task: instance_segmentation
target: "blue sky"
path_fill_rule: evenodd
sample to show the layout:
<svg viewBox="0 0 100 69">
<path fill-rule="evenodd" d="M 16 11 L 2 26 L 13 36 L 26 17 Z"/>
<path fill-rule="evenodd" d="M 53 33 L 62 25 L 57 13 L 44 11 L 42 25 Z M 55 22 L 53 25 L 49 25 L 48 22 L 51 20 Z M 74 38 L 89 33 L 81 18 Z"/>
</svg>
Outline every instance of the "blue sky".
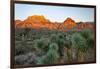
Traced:
<svg viewBox="0 0 100 69">
<path fill-rule="evenodd" d="M 57 6 L 38 5 L 26 4 L 15 4 L 15 20 L 19 19 L 22 20 L 27 19 L 28 16 L 37 15 L 43 15 L 48 19 L 53 22 L 63 22 L 66 18 L 70 17 L 77 22 L 84 21 L 82 22 L 90 21 L 94 21 L 94 8 L 84 8 L 80 7 L 82 8 L 76 7 L 71 7 Z"/>
</svg>

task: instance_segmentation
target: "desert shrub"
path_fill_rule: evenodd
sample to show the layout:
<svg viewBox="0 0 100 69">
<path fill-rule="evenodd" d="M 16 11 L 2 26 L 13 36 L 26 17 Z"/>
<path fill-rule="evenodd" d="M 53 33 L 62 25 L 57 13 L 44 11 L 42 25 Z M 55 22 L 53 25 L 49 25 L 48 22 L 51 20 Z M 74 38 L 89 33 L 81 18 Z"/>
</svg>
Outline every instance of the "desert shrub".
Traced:
<svg viewBox="0 0 100 69">
<path fill-rule="evenodd" d="M 58 45 L 55 43 L 51 43 L 49 46 L 49 50 L 53 50 L 58 51 Z"/>
<path fill-rule="evenodd" d="M 36 49 L 34 47 L 33 45 L 30 45 L 26 42 L 28 41 L 21 41 L 17 43 L 17 42 L 16 40 L 15 49 L 15 55 L 20 55 L 25 54 L 29 52 L 31 52 Z"/>
<path fill-rule="evenodd" d="M 32 64 L 36 64 L 37 60 L 37 56 L 33 53 L 27 53 L 27 54 L 15 56 L 15 64 L 18 65 L 25 65 Z"/>
<path fill-rule="evenodd" d="M 53 42 L 57 43 L 57 35 L 56 34 L 52 34 L 50 37 L 50 41 Z"/>
<path fill-rule="evenodd" d="M 50 38 L 51 43 L 54 42 L 57 44 L 58 44 L 58 51 L 60 56 L 64 56 L 64 46 L 68 45 L 67 44 L 66 39 L 66 33 L 59 31 L 61 32 L 55 33 L 57 34 L 52 34 Z"/>
<path fill-rule="evenodd" d="M 74 48 L 75 51 L 76 48 L 76 54 L 74 57 L 76 57 L 76 60 L 81 61 L 83 62 L 84 60 L 85 53 L 87 50 L 86 42 L 84 38 L 78 33 L 74 33 L 72 36 L 72 45 Z M 74 53 L 75 53 L 75 52 L 72 52 Z"/>
<path fill-rule="evenodd" d="M 65 35 L 64 35 L 60 33 L 59 33 L 57 37 L 57 43 L 59 47 L 59 53 L 61 57 L 64 56 L 64 52 L 65 40 L 66 40 Z"/>
<path fill-rule="evenodd" d="M 52 64 L 57 63 L 58 57 L 59 57 L 58 52 L 58 45 L 55 43 L 51 43 L 49 47 L 49 49 L 46 54 L 47 55 L 42 55 L 44 56 L 40 57 L 37 64 Z"/>
<path fill-rule="evenodd" d="M 15 36 L 16 41 L 21 41 L 22 40 L 21 37 L 22 36 L 16 35 Z"/>
<path fill-rule="evenodd" d="M 85 38 L 88 49 L 93 47 L 94 45 L 94 36 L 93 32 L 92 32 L 88 29 L 84 29 L 81 33 L 81 35 Z"/>
<path fill-rule="evenodd" d="M 85 39 L 78 33 L 76 33 L 72 35 L 72 42 L 73 46 L 74 46 L 79 50 L 83 52 L 87 51 L 86 50 L 87 45 L 86 47 L 86 43 Z"/>
<path fill-rule="evenodd" d="M 66 48 L 70 49 L 72 45 L 71 36 L 72 35 L 66 35 L 65 46 Z"/>
<path fill-rule="evenodd" d="M 64 56 L 65 58 L 63 59 L 67 62 L 65 63 L 70 63 L 72 61 L 72 57 L 71 54 L 72 56 L 71 51 L 72 43 L 71 39 L 71 35 L 66 34 L 66 38 L 64 46 L 65 46 L 67 50 L 66 51 Z"/>
<path fill-rule="evenodd" d="M 27 45 L 23 43 L 25 42 L 21 43 L 21 41 L 19 45 L 19 42 L 17 45 L 16 43 L 15 50 L 15 55 L 19 55 L 24 54 L 28 52 L 28 50 L 26 46 Z"/>
<path fill-rule="evenodd" d="M 34 45 L 37 51 L 38 56 L 39 55 L 42 55 L 46 53 L 48 51 L 48 47 L 49 43 L 50 43 L 48 38 L 39 38 L 41 39 L 37 39 L 33 42 L 36 43 Z"/>
<path fill-rule="evenodd" d="M 89 37 L 87 41 L 87 45 L 89 46 L 86 47 L 93 48 L 94 46 L 94 36 L 92 35 L 90 36 Z"/>
<path fill-rule="evenodd" d="M 92 33 L 91 32 L 89 29 L 84 29 L 81 31 L 81 35 L 86 39 L 90 38 L 88 37 L 91 36 Z"/>
</svg>

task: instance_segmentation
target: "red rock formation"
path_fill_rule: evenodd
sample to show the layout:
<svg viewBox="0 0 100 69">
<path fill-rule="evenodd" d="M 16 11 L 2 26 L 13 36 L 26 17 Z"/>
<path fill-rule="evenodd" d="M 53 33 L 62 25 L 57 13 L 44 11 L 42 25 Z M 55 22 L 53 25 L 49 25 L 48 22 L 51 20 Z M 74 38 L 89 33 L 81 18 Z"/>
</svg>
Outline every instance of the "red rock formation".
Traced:
<svg viewBox="0 0 100 69">
<path fill-rule="evenodd" d="M 75 23 L 75 21 L 70 18 L 68 18 L 63 22 L 62 23 L 56 22 L 51 22 L 44 17 L 45 16 L 39 15 L 32 15 L 34 16 L 30 16 L 25 20 L 24 21 L 18 20 L 15 21 L 15 28 L 29 28 L 38 29 L 45 28 L 51 30 L 55 29 L 60 30 L 64 30 L 64 31 L 75 28 L 81 29 L 86 28 L 93 29 L 94 27 L 92 22 L 92 24 L 90 23 L 81 23 L 79 24 Z"/>
<path fill-rule="evenodd" d="M 77 23 L 77 28 L 81 30 L 85 28 L 92 30 L 94 29 L 94 23 L 86 22 L 80 22 L 82 23 Z"/>
<path fill-rule="evenodd" d="M 19 20 L 15 20 L 15 28 L 19 27 L 17 26 L 23 21 Z"/>
<path fill-rule="evenodd" d="M 68 18 L 64 21 L 64 25 L 67 26 L 68 29 L 74 28 L 76 25 L 75 21 L 70 18 Z"/>
</svg>

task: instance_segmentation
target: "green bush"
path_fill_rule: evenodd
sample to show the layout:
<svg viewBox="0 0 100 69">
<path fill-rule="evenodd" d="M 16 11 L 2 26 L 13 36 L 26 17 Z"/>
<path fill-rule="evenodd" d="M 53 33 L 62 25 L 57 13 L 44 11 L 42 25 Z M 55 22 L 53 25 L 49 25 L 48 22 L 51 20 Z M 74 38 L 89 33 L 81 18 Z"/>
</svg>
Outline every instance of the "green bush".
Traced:
<svg viewBox="0 0 100 69">
<path fill-rule="evenodd" d="M 28 41 L 19 41 L 21 42 L 17 41 L 15 43 L 15 55 L 20 55 L 25 54 L 31 52 L 32 52 L 36 49 L 35 48 L 32 44 L 34 43 L 30 42 L 32 43 L 28 43 Z"/>
<path fill-rule="evenodd" d="M 87 51 L 87 47 L 85 39 L 78 33 L 74 33 L 72 36 L 72 44 L 76 50 L 76 55 L 77 59 L 76 60 L 80 62 L 83 62 L 85 59 L 85 54 Z"/>
<path fill-rule="evenodd" d="M 86 52 L 89 48 L 93 48 L 94 44 L 94 38 L 93 31 L 92 33 L 89 29 L 85 29 L 81 31 L 72 32 L 74 31 L 69 32 L 65 32 L 57 30 L 49 30 L 43 29 L 39 30 L 23 29 L 23 32 L 20 31 L 18 35 L 17 30 L 16 33 L 17 33 L 15 39 L 16 39 L 15 44 L 15 53 L 16 57 L 20 58 L 22 62 L 21 64 L 25 61 L 20 57 L 25 57 L 25 53 L 26 54 L 30 52 L 34 52 L 36 56 L 36 58 L 39 60 L 35 63 L 40 64 L 52 64 L 57 63 L 60 59 L 67 63 L 68 62 L 72 62 L 73 57 L 72 59 L 73 54 L 71 53 L 76 53 L 77 58 L 79 58 L 79 55 L 82 56 L 84 52 L 85 54 Z M 24 34 L 27 36 L 22 36 L 22 34 Z M 19 62 L 21 61 L 18 61 L 20 59 L 15 59 Z M 27 39 L 30 37 L 30 40 Z M 30 61 L 32 60 L 29 60 L 30 64 L 31 63 Z M 24 38 L 22 41 L 22 37 Z M 21 35 L 19 34 L 22 33 Z M 25 38 L 26 37 L 28 38 Z"/>
<path fill-rule="evenodd" d="M 41 55 L 45 54 L 48 50 L 48 46 L 50 42 L 48 38 L 39 38 L 41 39 L 37 39 L 34 41 L 34 45 L 32 45 L 36 48 L 38 56 L 39 55 Z"/>
<path fill-rule="evenodd" d="M 29 51 L 25 42 L 23 41 L 24 42 L 16 43 L 15 48 L 15 55 L 19 55 L 27 53 Z"/>
<path fill-rule="evenodd" d="M 92 48 L 94 45 L 94 34 L 88 29 L 84 29 L 81 33 L 81 35 L 85 38 L 86 44 L 88 48 Z"/>
<path fill-rule="evenodd" d="M 66 35 L 65 46 L 66 48 L 70 49 L 72 45 L 71 36 L 72 35 Z"/>
<path fill-rule="evenodd" d="M 87 48 L 86 43 L 86 42 L 84 38 L 78 33 L 74 33 L 72 36 L 72 45 L 74 46 L 79 50 L 83 52 L 87 51 L 86 50 L 86 46 Z"/>
<path fill-rule="evenodd" d="M 84 29 L 81 31 L 81 35 L 86 39 L 87 39 L 91 36 L 92 32 L 88 29 Z"/>
<path fill-rule="evenodd" d="M 91 33 L 91 37 L 90 35 L 87 41 L 88 48 L 93 48 L 94 46 L 94 37 Z"/>
<path fill-rule="evenodd" d="M 57 63 L 58 57 L 59 57 L 58 52 L 58 45 L 55 43 L 51 43 L 49 47 L 49 49 L 47 53 L 45 54 L 47 55 L 44 55 L 38 59 L 38 63 L 36 64 L 52 64 Z"/>
</svg>

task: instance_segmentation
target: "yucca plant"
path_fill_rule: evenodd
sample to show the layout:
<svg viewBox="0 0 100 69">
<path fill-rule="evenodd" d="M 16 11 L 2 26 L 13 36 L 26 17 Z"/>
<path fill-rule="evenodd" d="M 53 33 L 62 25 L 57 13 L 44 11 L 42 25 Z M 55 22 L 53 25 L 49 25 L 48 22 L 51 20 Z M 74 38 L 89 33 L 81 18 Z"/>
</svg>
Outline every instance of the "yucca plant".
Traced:
<svg viewBox="0 0 100 69">
<path fill-rule="evenodd" d="M 86 39 L 90 38 L 88 37 L 91 36 L 92 32 L 88 29 L 84 29 L 81 31 L 81 35 Z"/>
<path fill-rule="evenodd" d="M 76 48 L 76 53 L 77 59 L 79 62 L 83 62 L 84 60 L 85 53 L 87 49 L 86 42 L 84 38 L 78 33 L 74 33 L 72 36 L 72 45 L 75 51 Z M 74 50 L 73 53 L 75 53 Z"/>
<path fill-rule="evenodd" d="M 59 59 L 58 50 L 58 45 L 56 43 L 52 43 L 49 45 L 49 49 L 46 54 L 41 57 L 38 59 L 38 63 L 36 64 L 53 64 L 57 63 L 58 57 Z"/>
<path fill-rule="evenodd" d="M 66 37 L 66 33 L 62 32 L 58 32 L 60 33 L 54 34 L 51 36 L 51 42 L 54 42 L 58 44 L 58 49 L 59 47 L 58 52 L 60 56 L 60 62 L 63 63 L 64 63 L 67 58 L 65 58 L 65 55 L 69 56 L 68 57 L 68 62 L 72 61 L 71 60 L 71 54 L 70 50 L 71 46 L 71 40 L 69 36 Z M 67 48 L 67 54 L 65 54 L 64 48 Z"/>
<path fill-rule="evenodd" d="M 33 42 L 36 43 L 34 45 L 36 49 L 38 55 L 42 55 L 46 53 L 48 50 L 48 46 L 50 42 L 49 43 L 49 39 L 45 38 L 39 38 L 41 39 L 37 39 Z"/>
<path fill-rule="evenodd" d="M 88 37 L 87 42 L 88 48 L 94 48 L 94 37 L 91 33 L 91 36 Z"/>
<path fill-rule="evenodd" d="M 87 56 L 88 56 L 89 53 L 93 54 L 90 52 L 93 52 L 95 47 L 94 44 L 94 33 L 93 35 L 94 32 L 88 29 L 85 29 L 81 31 L 81 35 L 85 38 L 87 48 L 87 52 L 86 50 Z M 86 58 L 87 58 L 88 57 L 86 57 Z"/>
<path fill-rule="evenodd" d="M 68 57 L 67 61 L 69 62 L 66 63 L 70 63 L 72 61 L 71 52 L 72 43 L 71 40 L 71 35 L 66 35 L 65 45 L 64 45 L 67 49 L 67 59 Z"/>
<path fill-rule="evenodd" d="M 84 29 L 81 33 L 81 34 L 85 39 L 87 43 L 88 49 L 91 48 L 93 48 L 94 44 L 94 36 L 92 32 L 88 29 Z"/>
</svg>

